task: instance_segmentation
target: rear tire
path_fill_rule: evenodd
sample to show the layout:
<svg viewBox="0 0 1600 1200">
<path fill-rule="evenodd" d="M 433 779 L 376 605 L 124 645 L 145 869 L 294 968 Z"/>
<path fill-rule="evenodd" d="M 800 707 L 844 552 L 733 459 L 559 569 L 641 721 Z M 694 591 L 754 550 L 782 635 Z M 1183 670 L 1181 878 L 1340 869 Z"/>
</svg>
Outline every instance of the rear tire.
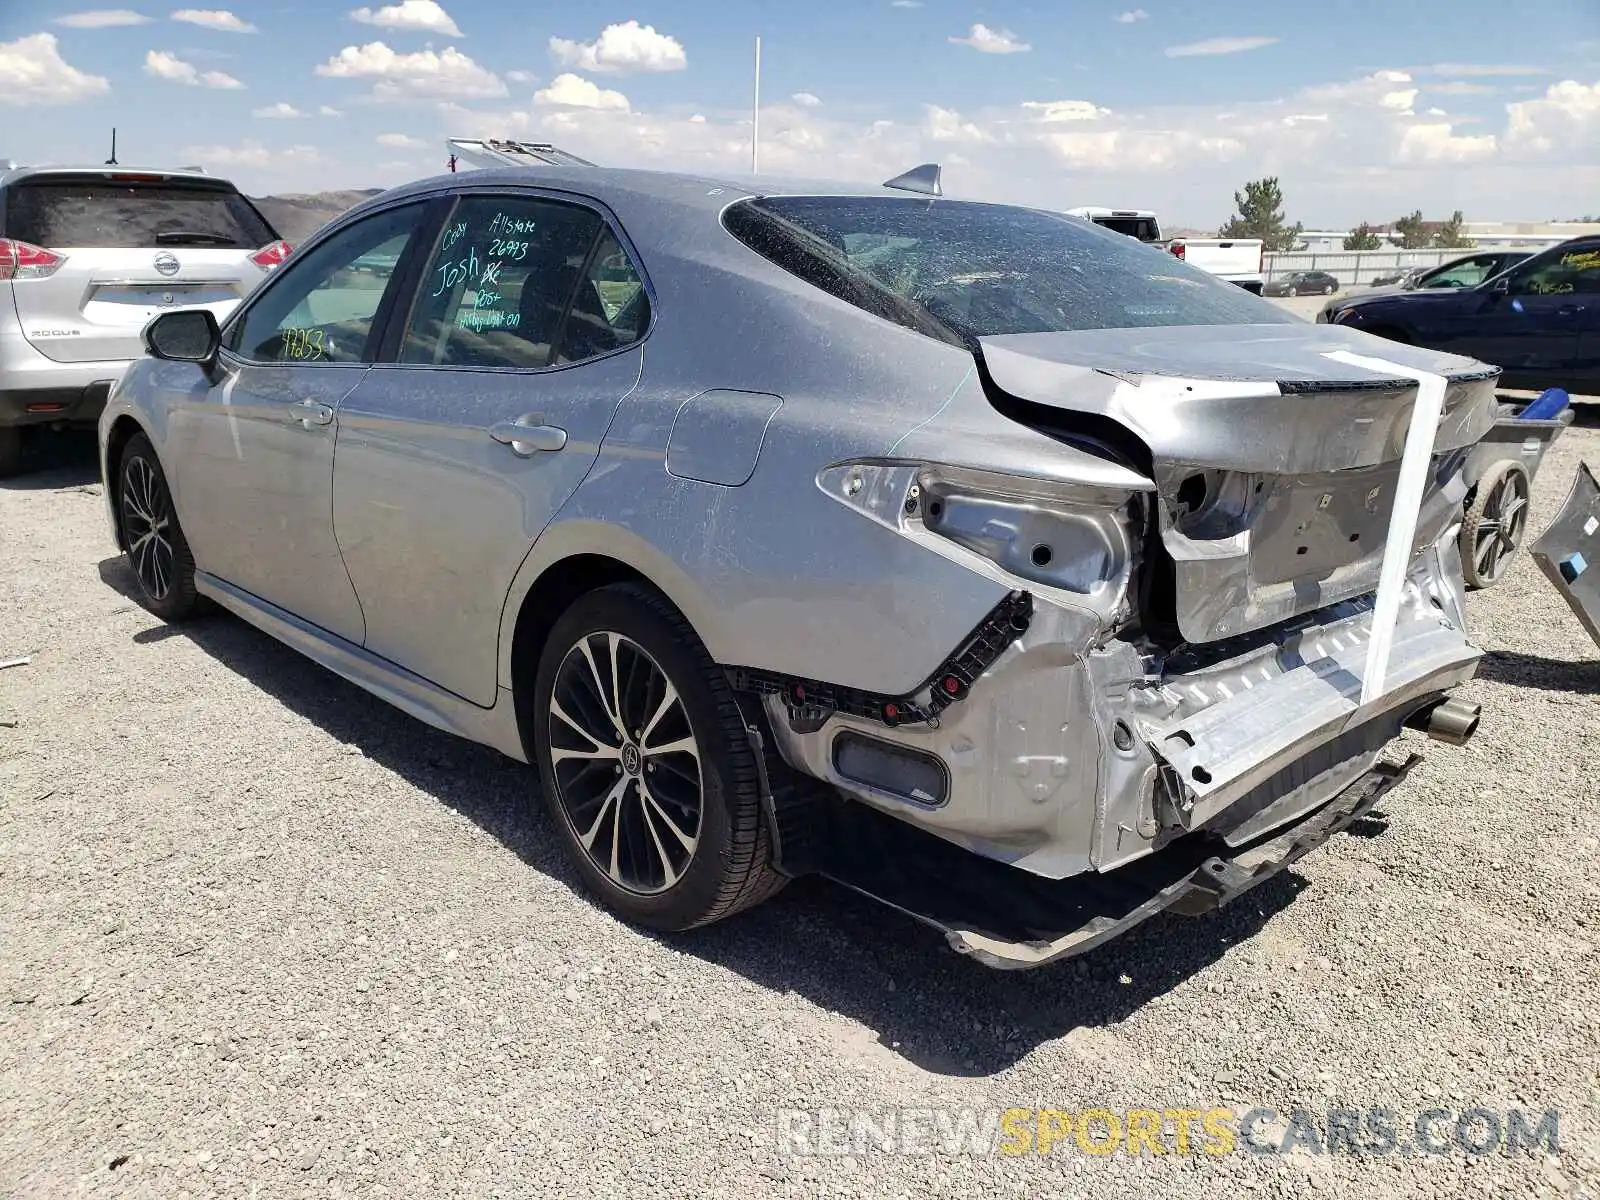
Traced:
<svg viewBox="0 0 1600 1200">
<path fill-rule="evenodd" d="M 1490 587 L 1502 579 L 1518 551 L 1526 528 L 1531 482 L 1520 462 L 1506 461 L 1496 465 L 1478 483 L 1473 500 L 1466 513 L 1459 539 L 1465 584 L 1471 589 L 1479 590 Z"/>
<path fill-rule="evenodd" d="M 136 433 L 124 447 L 117 474 L 117 518 L 127 561 L 139 586 L 137 597 L 143 606 L 165 621 L 176 622 L 197 614 L 203 606 L 195 587 L 195 564 L 179 522 L 163 469 L 147 436 Z"/>
<path fill-rule="evenodd" d="M 21 469 L 24 457 L 22 430 L 13 426 L 0 426 L 0 478 L 5 478 L 17 474 Z"/>
<path fill-rule="evenodd" d="M 1326 285 L 1323 290 L 1323 295 L 1332 295 L 1338 289 L 1333 285 Z"/>
<path fill-rule="evenodd" d="M 773 869 L 755 757 L 735 695 L 686 620 L 652 589 L 630 583 L 609 585 L 582 596 L 557 620 L 541 655 L 535 679 L 532 740 L 544 802 L 588 889 L 623 919 L 660 931 L 677 932 L 718 921 L 767 899 L 787 881 Z"/>
</svg>

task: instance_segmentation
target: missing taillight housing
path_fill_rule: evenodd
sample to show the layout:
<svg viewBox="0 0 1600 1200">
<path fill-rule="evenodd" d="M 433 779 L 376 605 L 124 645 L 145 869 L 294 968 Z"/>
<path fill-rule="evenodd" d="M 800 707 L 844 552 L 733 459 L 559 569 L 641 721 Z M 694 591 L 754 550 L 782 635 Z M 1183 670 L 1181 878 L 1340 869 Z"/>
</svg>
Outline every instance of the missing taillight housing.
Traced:
<svg viewBox="0 0 1600 1200">
<path fill-rule="evenodd" d="M 293 245 L 280 239 L 268 245 L 250 256 L 250 261 L 254 264 L 268 270 L 278 267 L 289 257 L 293 250 Z"/>
<path fill-rule="evenodd" d="M 11 239 L 0 239 L 0 281 L 21 281 L 47 278 L 54 274 L 66 260 L 64 256 L 33 244 Z"/>
</svg>

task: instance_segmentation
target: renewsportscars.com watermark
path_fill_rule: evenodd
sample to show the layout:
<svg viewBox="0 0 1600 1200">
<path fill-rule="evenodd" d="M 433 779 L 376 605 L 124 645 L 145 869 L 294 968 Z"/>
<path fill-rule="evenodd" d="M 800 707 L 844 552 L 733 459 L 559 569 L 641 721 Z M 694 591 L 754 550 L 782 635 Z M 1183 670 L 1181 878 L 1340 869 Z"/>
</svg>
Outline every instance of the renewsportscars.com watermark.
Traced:
<svg viewBox="0 0 1600 1200">
<path fill-rule="evenodd" d="M 1381 1107 L 1276 1110 L 1262 1106 L 1242 1113 L 1233 1108 L 1045 1108 L 967 1109 L 902 1107 L 871 1109 L 779 1110 L 777 1152 L 782 1156 L 965 1155 L 978 1157 L 1070 1154 L 1223 1156 L 1232 1154 L 1285 1155 L 1295 1152 L 1366 1157 L 1460 1154 L 1470 1156 L 1521 1152 L 1559 1154 L 1560 1110 L 1427 1109 L 1407 1116 Z"/>
</svg>

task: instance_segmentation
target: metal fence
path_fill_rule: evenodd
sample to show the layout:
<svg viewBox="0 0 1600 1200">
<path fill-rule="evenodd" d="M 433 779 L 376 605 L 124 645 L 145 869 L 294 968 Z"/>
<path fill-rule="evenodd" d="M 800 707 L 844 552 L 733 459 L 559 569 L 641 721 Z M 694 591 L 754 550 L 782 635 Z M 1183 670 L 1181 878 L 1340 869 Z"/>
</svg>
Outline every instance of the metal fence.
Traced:
<svg viewBox="0 0 1600 1200">
<path fill-rule="evenodd" d="M 1473 253 L 1471 248 L 1431 249 L 1353 251 L 1314 251 L 1279 253 L 1268 253 L 1263 256 L 1263 269 L 1269 281 L 1296 271 L 1319 270 L 1334 275 L 1344 288 L 1370 284 L 1374 279 L 1416 266 L 1430 267 Z M 1545 247 L 1544 242 L 1519 248 L 1536 251 Z M 1496 245 L 1495 250 L 1518 248 Z"/>
</svg>

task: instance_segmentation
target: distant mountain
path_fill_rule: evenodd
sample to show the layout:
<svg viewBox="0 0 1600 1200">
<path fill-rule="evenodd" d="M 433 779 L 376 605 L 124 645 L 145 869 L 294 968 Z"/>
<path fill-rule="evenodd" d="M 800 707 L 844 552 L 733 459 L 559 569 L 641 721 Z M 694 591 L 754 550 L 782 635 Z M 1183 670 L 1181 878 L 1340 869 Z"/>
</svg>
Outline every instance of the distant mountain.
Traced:
<svg viewBox="0 0 1600 1200">
<path fill-rule="evenodd" d="M 262 197 L 252 197 L 252 201 L 285 240 L 298 244 L 330 220 L 382 190 L 376 188 L 304 194 L 290 194 Z"/>
</svg>

